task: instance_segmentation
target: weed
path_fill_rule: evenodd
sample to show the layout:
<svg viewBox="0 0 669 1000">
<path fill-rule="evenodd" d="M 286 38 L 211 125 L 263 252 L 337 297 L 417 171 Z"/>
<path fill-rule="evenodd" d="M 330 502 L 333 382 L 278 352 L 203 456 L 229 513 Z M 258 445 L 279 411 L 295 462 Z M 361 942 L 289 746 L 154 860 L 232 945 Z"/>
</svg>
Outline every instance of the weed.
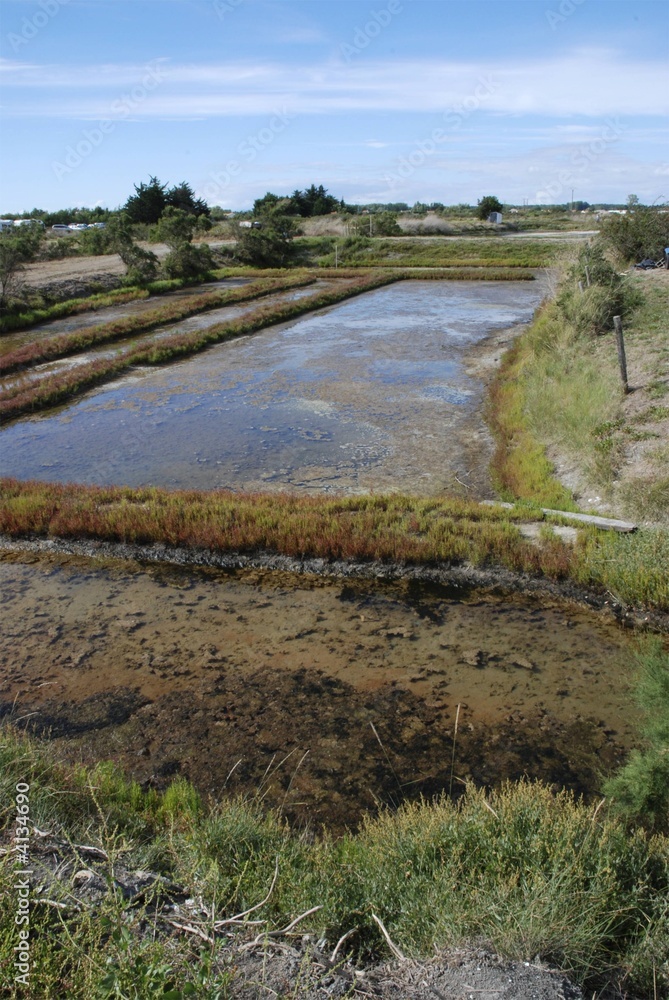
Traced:
<svg viewBox="0 0 669 1000">
<path fill-rule="evenodd" d="M 212 915 L 203 925 L 212 936 L 215 923 L 251 909 L 266 931 L 283 927 L 318 904 L 318 909 L 299 927 L 333 944 L 354 927 L 349 943 L 359 960 L 387 954 L 386 934 L 401 953 L 414 958 L 476 938 L 486 938 L 502 956 L 528 962 L 538 954 L 590 988 L 614 967 L 624 971 L 626 989 L 651 996 L 654 975 L 660 997 L 669 990 L 669 929 L 667 923 L 669 847 L 665 836 L 648 837 L 565 793 L 554 794 L 541 784 L 510 783 L 488 794 L 470 785 L 456 804 L 445 796 L 431 803 L 410 803 L 364 821 L 360 831 L 335 839 L 325 831 L 313 838 L 291 832 L 277 813 L 264 812 L 258 802 L 220 801 L 192 815 L 190 823 L 166 829 L 159 819 L 165 798 L 140 796 L 112 822 L 109 813 L 117 804 L 93 778 L 53 764 L 51 748 L 4 726 L 1 750 L 8 780 L 31 782 L 31 800 L 52 833 L 71 843 L 76 830 L 86 827 L 88 840 L 114 852 L 114 837 L 122 836 L 126 865 L 144 864 L 146 844 L 166 859 L 166 871 Z M 68 909 L 62 918 L 57 910 L 35 907 L 31 924 L 33 971 L 30 990 L 17 994 L 33 1000 L 63 996 L 76 1000 L 166 996 L 222 998 L 234 980 L 216 946 L 194 955 L 183 937 L 167 936 L 164 923 L 110 891 L 96 911 Z M 15 936 L 11 906 L 0 910 L 0 965 L 9 969 Z M 9 893 L 13 872 L 5 857 L 0 862 L 0 886 Z M 12 816 L 6 810 L 1 821 L 7 830 Z"/>
<path fill-rule="evenodd" d="M 642 732 L 646 744 L 643 750 L 633 750 L 629 760 L 619 773 L 606 783 L 605 791 L 614 801 L 617 811 L 626 818 L 669 833 L 669 655 L 664 651 L 661 641 L 656 639 L 644 644 L 637 657 L 636 698 L 645 716 Z"/>
</svg>

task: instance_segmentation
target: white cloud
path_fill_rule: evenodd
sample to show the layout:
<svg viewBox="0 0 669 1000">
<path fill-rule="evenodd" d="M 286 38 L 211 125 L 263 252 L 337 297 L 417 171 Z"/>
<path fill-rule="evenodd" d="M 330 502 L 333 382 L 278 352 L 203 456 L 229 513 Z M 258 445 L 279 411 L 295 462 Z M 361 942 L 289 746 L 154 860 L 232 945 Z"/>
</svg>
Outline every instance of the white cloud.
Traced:
<svg viewBox="0 0 669 1000">
<path fill-rule="evenodd" d="M 69 66 L 65 65 L 37 66 L 5 62 L 3 69 L 7 112 L 22 116 L 53 115 L 70 118 L 93 118 L 108 115 L 111 101 L 142 80 L 148 65 L 160 67 L 161 83 L 142 105 L 143 118 L 218 117 L 265 115 L 284 103 L 295 114 L 318 114 L 381 111 L 447 113 L 475 98 L 477 88 L 488 87 L 483 104 L 487 113 L 554 116 L 661 115 L 669 114 L 669 72 L 663 62 L 625 60 L 621 55 L 605 50 L 583 50 L 548 60 L 472 62 L 393 60 L 346 64 L 337 61 L 316 65 L 237 62 L 222 64 L 173 64 L 161 57 L 146 65 Z M 574 124 L 564 126 L 575 134 Z"/>
</svg>

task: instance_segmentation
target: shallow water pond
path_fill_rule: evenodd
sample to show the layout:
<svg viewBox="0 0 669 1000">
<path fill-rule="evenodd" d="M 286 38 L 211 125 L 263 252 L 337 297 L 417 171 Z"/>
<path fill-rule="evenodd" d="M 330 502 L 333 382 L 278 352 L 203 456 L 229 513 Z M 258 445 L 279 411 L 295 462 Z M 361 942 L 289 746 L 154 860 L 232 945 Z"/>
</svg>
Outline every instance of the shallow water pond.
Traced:
<svg viewBox="0 0 669 1000">
<path fill-rule="evenodd" d="M 526 775 L 596 795 L 602 776 L 618 765 L 630 744 L 636 719 L 628 692 L 633 636 L 614 623 L 572 604 L 451 587 L 342 581 L 258 571 L 232 574 L 155 566 L 136 572 L 123 565 L 103 567 L 85 558 L 5 555 L 0 558 L 0 604 L 4 626 L 0 640 L 0 714 L 29 718 L 31 725 L 87 761 L 116 758 L 140 781 L 163 787 L 178 773 L 190 778 L 206 794 L 265 792 L 267 804 L 282 805 L 293 819 L 337 826 L 356 822 L 366 809 L 448 789 L 456 718 L 455 787 L 468 777 L 489 784 Z"/>
<path fill-rule="evenodd" d="M 529 321 L 544 292 L 541 282 L 526 283 L 407 281 L 371 292 L 299 320 L 212 348 L 193 358 L 159 369 L 139 369 L 57 411 L 15 422 L 0 434 L 1 474 L 50 480 L 178 487 L 360 492 L 396 489 L 430 494 L 453 485 L 454 477 L 486 493 L 485 473 L 490 443 L 480 411 L 485 379 L 470 366 L 478 346 L 496 332 Z"/>
</svg>

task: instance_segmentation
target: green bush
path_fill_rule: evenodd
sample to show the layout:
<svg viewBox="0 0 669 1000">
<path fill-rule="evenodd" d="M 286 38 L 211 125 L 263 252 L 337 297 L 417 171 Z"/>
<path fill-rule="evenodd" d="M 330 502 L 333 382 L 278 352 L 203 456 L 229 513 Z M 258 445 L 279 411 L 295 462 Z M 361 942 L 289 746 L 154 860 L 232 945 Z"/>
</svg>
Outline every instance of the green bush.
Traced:
<svg viewBox="0 0 669 1000">
<path fill-rule="evenodd" d="M 569 271 L 566 282 L 556 301 L 564 317 L 581 334 L 600 334 L 613 330 L 613 317 L 619 315 L 623 317 L 628 314 L 642 302 L 641 293 L 625 277 L 620 275 L 606 258 L 602 243 L 593 243 L 581 249 L 577 259 Z"/>
<path fill-rule="evenodd" d="M 80 253 L 86 255 L 91 255 L 95 256 L 114 253 L 113 242 L 111 235 L 107 229 L 90 228 L 79 233 L 77 241 Z"/>
<path fill-rule="evenodd" d="M 17 298 L 21 295 L 23 283 L 23 273 L 27 264 L 35 260 L 43 241 L 44 235 L 42 227 L 34 223 L 27 226 L 16 227 L 10 232 L 0 235 L 0 306 L 6 307 L 12 298 Z"/>
<path fill-rule="evenodd" d="M 163 262 L 162 267 L 163 272 L 169 279 L 178 278 L 192 279 L 207 273 L 214 267 L 214 261 L 210 247 L 206 244 L 197 245 L 187 242 L 183 242 L 170 252 Z"/>
<path fill-rule="evenodd" d="M 626 215 L 612 215 L 603 220 L 599 233 L 623 262 L 636 262 L 648 258 L 656 260 L 663 258 L 664 249 L 669 246 L 669 213 L 666 205 L 648 207 L 639 205 L 631 205 Z"/>
<path fill-rule="evenodd" d="M 639 654 L 636 698 L 645 716 L 641 731 L 645 746 L 632 752 L 628 762 L 619 773 L 606 783 L 605 791 L 614 801 L 616 808 L 625 818 L 664 832 L 669 832 L 669 655 L 663 649 L 661 640 L 654 640 Z"/>
</svg>

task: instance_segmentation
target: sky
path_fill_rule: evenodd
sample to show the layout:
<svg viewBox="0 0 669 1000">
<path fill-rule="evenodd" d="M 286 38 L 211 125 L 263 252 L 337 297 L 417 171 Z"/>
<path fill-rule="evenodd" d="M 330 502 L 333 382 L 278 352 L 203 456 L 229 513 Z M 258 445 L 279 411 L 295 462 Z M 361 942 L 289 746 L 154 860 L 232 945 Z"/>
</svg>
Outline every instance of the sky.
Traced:
<svg viewBox="0 0 669 1000">
<path fill-rule="evenodd" d="M 633 192 L 645 203 L 669 200 L 669 0 L 251 0 L 0 0 L 0 99 L 1 103 L 0 210 L 6 214 L 77 206 L 118 208 L 150 174 L 171 185 L 185 180 L 212 206 L 243 210 L 267 192 L 286 194 L 315 182 L 350 203 L 385 202 L 470 203 L 490 193 L 505 203 L 623 202 Z"/>
</svg>

